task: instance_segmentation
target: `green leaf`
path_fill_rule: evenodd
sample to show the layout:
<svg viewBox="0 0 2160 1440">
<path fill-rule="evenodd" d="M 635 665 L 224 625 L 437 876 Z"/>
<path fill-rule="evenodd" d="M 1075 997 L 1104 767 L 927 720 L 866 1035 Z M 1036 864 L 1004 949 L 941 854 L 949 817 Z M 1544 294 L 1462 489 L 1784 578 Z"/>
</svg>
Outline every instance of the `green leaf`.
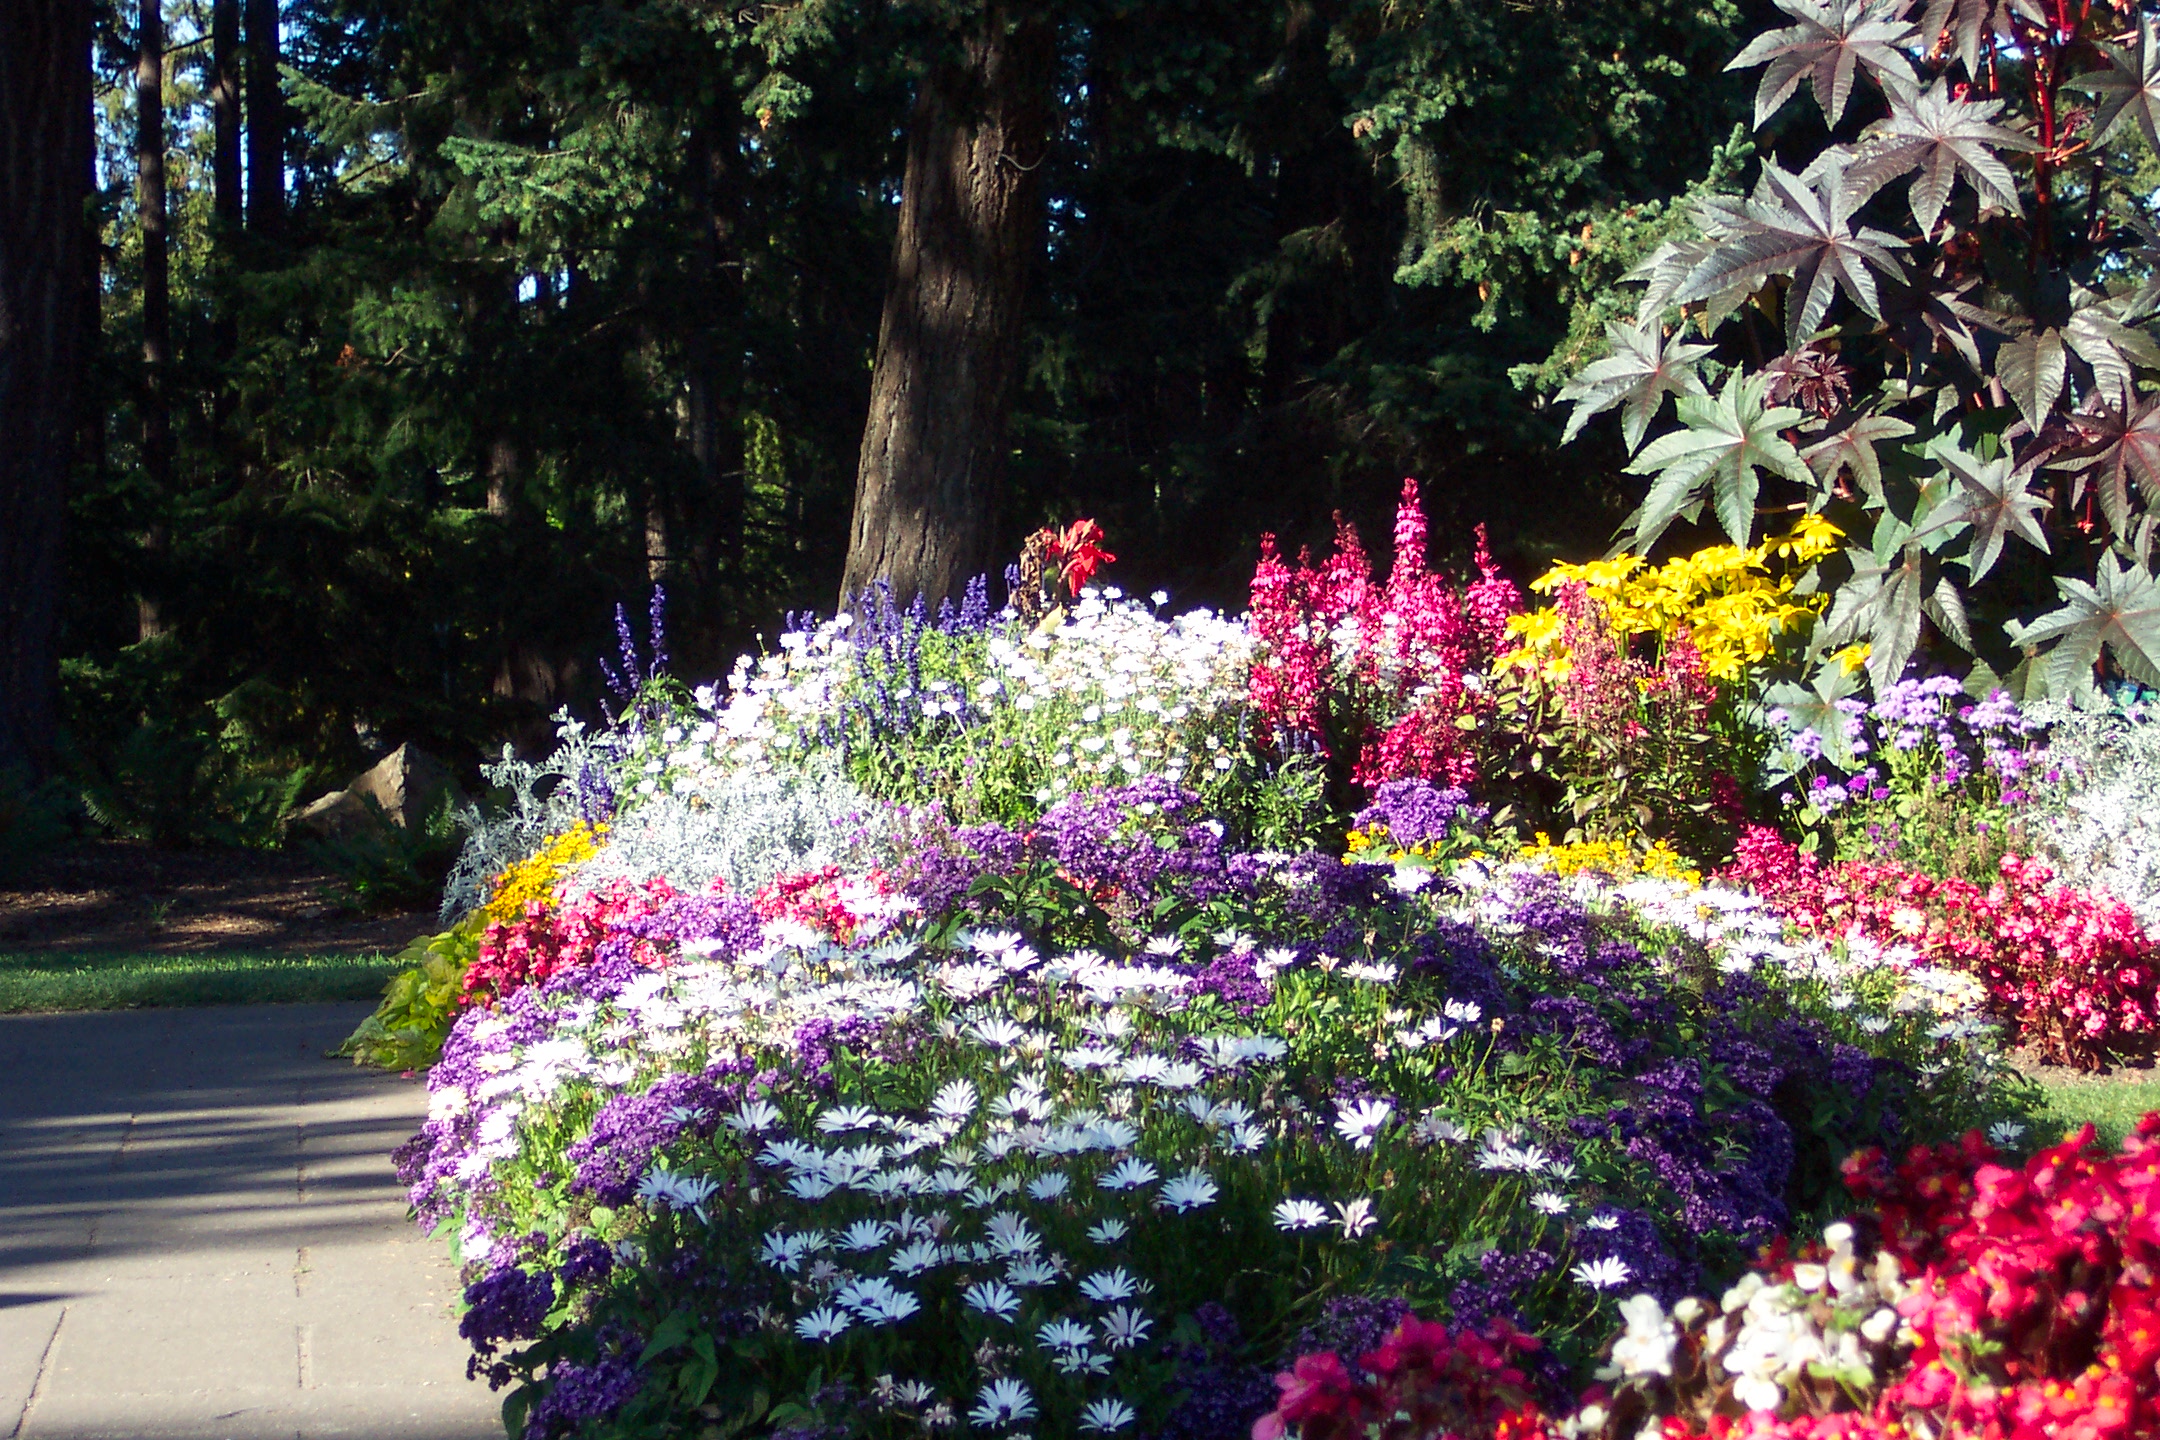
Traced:
<svg viewBox="0 0 2160 1440">
<path fill-rule="evenodd" d="M 1626 467 L 1627 473 L 1657 476 L 1634 527 L 1636 544 L 1646 549 L 1680 512 L 1694 504 L 1706 482 L 1721 524 L 1737 545 L 1749 544 L 1762 469 L 1812 488 L 1815 478 L 1795 447 L 1777 432 L 1802 418 L 1799 409 L 1766 405 L 1764 379 L 1733 373 L 1716 397 L 1682 396 L 1676 403 L 1685 429 L 1659 437 Z"/>
<path fill-rule="evenodd" d="M 1714 350 L 1710 345 L 1668 342 L 1655 322 L 1637 326 L 1609 322 L 1605 328 L 1612 353 L 1588 366 L 1556 396 L 1574 405 L 1561 442 L 1570 443 L 1590 418 L 1617 405 L 1622 407 L 1622 431 L 1629 452 L 1637 450 L 1666 393 L 1701 396 L 1706 393 L 1694 363 Z"/>
<path fill-rule="evenodd" d="M 2003 342 L 1996 353 L 1995 371 L 2004 388 L 2028 424 L 2037 433 L 2065 387 L 2067 361 L 2062 330 L 2033 325 Z"/>
<path fill-rule="evenodd" d="M 2087 694 L 2094 689 L 2093 671 L 2103 651 L 2112 655 L 2125 674 L 2145 685 L 2160 686 L 2160 586 L 2143 566 L 2126 564 L 2110 553 L 2102 556 L 2092 583 L 2062 575 L 2054 579 L 2065 605 L 2026 626 L 2012 621 L 2006 628 L 2017 645 L 2028 648 L 2054 643 L 2045 656 L 2045 672 L 2049 694 L 2066 697 Z"/>
<path fill-rule="evenodd" d="M 1875 448 L 1878 443 L 1906 438 L 1915 433 L 1913 425 L 1890 416 L 1855 414 L 1845 424 L 1800 452 L 1823 490 L 1832 489 L 1841 470 L 1850 473 L 1855 482 L 1875 501 L 1882 502 L 1884 495 L 1881 467 Z"/>
<path fill-rule="evenodd" d="M 2006 534 L 2013 533 L 2043 552 L 2049 552 L 2049 542 L 2034 516 L 2050 507 L 2050 499 L 2027 490 L 2031 469 L 2017 466 L 2009 454 L 1984 461 L 1952 445 L 1936 450 L 1949 472 L 1959 483 L 1962 493 L 1955 505 L 1957 516 L 1972 528 L 1966 559 L 1970 581 L 1977 582 L 1990 570 L 2000 554 Z"/>
<path fill-rule="evenodd" d="M 1759 128 L 1806 79 L 1830 126 L 1837 125 L 1849 98 L 1856 72 L 1864 68 L 1887 92 L 1910 91 L 1917 83 L 1904 49 L 1916 38 L 1913 27 L 1898 17 L 1903 5 L 1877 0 L 1777 0 L 1778 6 L 1798 23 L 1759 35 L 1725 67 L 1727 71 L 1768 64 L 1756 94 L 1754 124 Z"/>
<path fill-rule="evenodd" d="M 2102 98 L 2094 124 L 2093 144 L 2105 143 L 2126 121 L 2133 121 L 2151 147 L 2160 152 L 2160 55 L 2153 17 L 2141 14 L 2134 47 L 2128 50 L 2102 42 L 2098 47 L 2109 68 L 2079 76 L 2070 83 Z"/>
</svg>

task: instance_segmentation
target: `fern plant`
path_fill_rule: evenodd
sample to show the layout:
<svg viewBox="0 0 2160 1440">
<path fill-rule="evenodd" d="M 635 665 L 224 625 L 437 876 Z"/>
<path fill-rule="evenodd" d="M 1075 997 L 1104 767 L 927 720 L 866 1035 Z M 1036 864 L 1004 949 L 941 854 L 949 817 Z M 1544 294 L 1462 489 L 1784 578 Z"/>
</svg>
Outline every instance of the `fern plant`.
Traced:
<svg viewBox="0 0 2160 1440">
<path fill-rule="evenodd" d="M 2160 301 L 2160 241 L 2131 185 L 2129 146 L 2160 148 L 2160 20 L 2134 0 L 1775 0 L 1788 22 L 1753 39 L 1727 68 L 1762 70 L 1754 111 L 1763 156 L 1753 190 L 1695 192 L 1681 227 L 1627 275 L 1640 289 L 1633 319 L 1607 325 L 1608 351 L 1566 385 L 1570 440 L 1594 416 L 1617 409 L 1631 473 L 1650 482 L 1621 542 L 1645 551 L 1676 521 L 1709 518 L 1744 546 L 1767 511 L 1825 510 L 1850 539 L 1817 579 L 1834 592 L 1817 652 L 1865 645 L 1867 674 L 1879 689 L 1898 678 L 1923 643 L 1963 652 L 1981 684 L 2007 674 L 2022 693 L 2090 701 L 2105 670 L 2160 685 L 2160 588 L 2150 566 L 2160 511 L 2160 353 L 2151 329 Z M 1680 425 L 1652 435 L 1669 396 Z"/>
</svg>

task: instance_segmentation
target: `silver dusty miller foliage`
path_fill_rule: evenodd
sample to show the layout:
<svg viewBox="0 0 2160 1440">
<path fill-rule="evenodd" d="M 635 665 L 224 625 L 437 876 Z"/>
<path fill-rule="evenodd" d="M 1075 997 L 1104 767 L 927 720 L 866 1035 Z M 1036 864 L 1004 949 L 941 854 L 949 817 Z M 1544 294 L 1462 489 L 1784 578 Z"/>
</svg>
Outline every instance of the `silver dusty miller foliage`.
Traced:
<svg viewBox="0 0 2160 1440">
<path fill-rule="evenodd" d="M 2047 703 L 2028 712 L 2048 726 L 2048 748 L 2034 759 L 2034 771 L 2056 775 L 2054 782 L 2037 784 L 2024 820 L 2029 834 L 2046 849 L 2065 883 L 2113 894 L 2131 908 L 2148 934 L 2160 935 L 2160 721 L 2139 708 L 2094 711 Z"/>
<path fill-rule="evenodd" d="M 578 879 L 587 886 L 616 877 L 638 883 L 658 875 L 686 893 L 702 893 L 716 877 L 725 882 L 728 893 L 749 894 L 779 874 L 845 861 L 858 844 L 880 828 L 879 808 L 830 766 L 787 772 L 752 767 L 711 777 L 691 795 L 656 794 L 615 818 L 601 852 L 578 869 Z"/>
<path fill-rule="evenodd" d="M 468 836 L 446 880 L 439 918 L 452 925 L 487 900 L 493 878 L 510 865 L 534 853 L 552 835 L 565 830 L 580 819 L 605 820 L 611 807 L 612 790 L 608 777 L 615 758 L 615 740 L 609 732 L 592 733 L 564 709 L 553 717 L 557 726 L 557 746 L 539 761 L 520 760 L 506 744 L 499 760 L 482 766 L 483 776 L 505 796 L 502 810 L 491 814 L 476 803 L 463 806 L 454 816 Z"/>
</svg>

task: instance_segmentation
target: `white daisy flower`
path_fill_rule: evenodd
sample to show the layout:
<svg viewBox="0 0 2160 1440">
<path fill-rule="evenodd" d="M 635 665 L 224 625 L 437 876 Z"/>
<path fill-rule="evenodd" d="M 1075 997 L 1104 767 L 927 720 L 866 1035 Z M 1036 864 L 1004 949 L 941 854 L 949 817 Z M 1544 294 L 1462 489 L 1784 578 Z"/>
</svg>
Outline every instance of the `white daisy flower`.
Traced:
<svg viewBox="0 0 2160 1440">
<path fill-rule="evenodd" d="M 1037 1412 L 1035 1402 L 1025 1383 L 1010 1376 L 997 1379 L 984 1386 L 978 1394 L 977 1403 L 968 1414 L 971 1424 L 988 1429 L 1000 1428 L 1033 1418 Z"/>
<path fill-rule="evenodd" d="M 1369 1150 L 1393 1113 L 1392 1103 L 1375 1098 L 1369 1098 L 1348 1109 L 1339 1110 L 1333 1127 L 1357 1150 Z"/>
<path fill-rule="evenodd" d="M 975 1283 L 967 1288 L 963 1295 L 964 1302 L 971 1308 L 999 1319 L 1010 1320 L 1017 1315 L 1021 1302 L 1017 1293 L 1002 1281 L 990 1280 Z"/>
<path fill-rule="evenodd" d="M 1373 1209 L 1373 1201 L 1368 1197 L 1359 1197 L 1346 1202 L 1339 1202 L 1336 1206 L 1336 1223 L 1346 1239 L 1358 1238 L 1375 1227 L 1378 1222 Z"/>
<path fill-rule="evenodd" d="M 1330 1223 L 1327 1208 L 1316 1200 L 1293 1198 L 1280 1203 L 1274 1208 L 1273 1217 L 1276 1228 L 1288 1231 L 1319 1229 Z"/>
<path fill-rule="evenodd" d="M 1144 1339 L 1151 1329 L 1152 1320 L 1133 1307 L 1120 1305 L 1109 1311 L 1101 1320 L 1104 1348 L 1115 1351 L 1126 1349 Z"/>
<path fill-rule="evenodd" d="M 1217 1198 L 1220 1190 L 1204 1170 L 1195 1166 L 1166 1182 L 1161 1192 L 1159 1203 L 1175 1212 L 1183 1213 L 1209 1205 Z"/>
<path fill-rule="evenodd" d="M 1113 1270 L 1095 1272 L 1082 1281 L 1079 1288 L 1088 1299 L 1105 1304 L 1130 1299 L 1138 1293 L 1138 1282 L 1121 1267 Z"/>
<path fill-rule="evenodd" d="M 1116 1398 L 1106 1397 L 1092 1402 L 1081 1411 L 1079 1423 L 1082 1431 L 1095 1434 L 1112 1434 L 1127 1428 L 1135 1423 L 1137 1415 L 1131 1406 Z"/>
<path fill-rule="evenodd" d="M 1581 1284 L 1598 1292 L 1619 1287 L 1627 1282 L 1632 1273 L 1629 1267 L 1617 1257 L 1608 1256 L 1597 1260 L 1579 1263 L 1571 1268 L 1570 1275 Z"/>
<path fill-rule="evenodd" d="M 852 1323 L 849 1316 L 827 1304 L 809 1313 L 796 1322 L 794 1330 L 802 1338 L 816 1342 L 829 1342 L 848 1329 Z"/>
</svg>

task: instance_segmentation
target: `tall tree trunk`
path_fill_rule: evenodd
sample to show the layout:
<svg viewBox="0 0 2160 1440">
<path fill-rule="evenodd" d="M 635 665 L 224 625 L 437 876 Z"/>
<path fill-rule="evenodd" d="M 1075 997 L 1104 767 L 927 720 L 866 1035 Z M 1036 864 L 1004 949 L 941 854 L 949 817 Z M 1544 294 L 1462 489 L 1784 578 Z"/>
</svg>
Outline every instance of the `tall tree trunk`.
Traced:
<svg viewBox="0 0 2160 1440">
<path fill-rule="evenodd" d="M 901 600 L 957 598 L 971 576 L 985 568 L 1002 468 L 1005 416 L 1017 367 L 1027 282 L 1040 245 L 1043 212 L 1036 174 L 1047 149 L 1055 55 L 1054 28 L 1037 15 L 1015 21 L 1002 4 L 990 4 L 973 32 L 922 82 L 911 118 L 899 220 L 873 372 L 870 409 L 860 456 L 843 597 L 883 577 Z"/>
<path fill-rule="evenodd" d="M 724 148 L 713 141 L 720 124 L 708 117 L 692 129 L 688 162 L 688 186 L 695 230 L 692 258 L 694 294 L 699 298 L 688 349 L 686 426 L 697 477 L 691 556 L 700 586 L 711 586 L 717 575 L 739 585 L 747 484 L 741 412 L 744 290 L 740 234 L 742 196 L 740 150 L 730 121 Z"/>
<path fill-rule="evenodd" d="M 142 257 L 142 381 L 140 389 L 141 454 L 153 515 L 141 543 L 151 583 L 137 598 L 138 634 L 144 640 L 166 632 L 158 595 L 158 574 L 170 541 L 164 512 L 173 492 L 173 451 L 169 389 L 171 342 L 165 167 L 166 141 L 163 95 L 165 46 L 162 0 L 140 0 L 136 81 L 136 194 Z"/>
<path fill-rule="evenodd" d="M 42 775 L 52 765 L 56 736 L 56 661 L 64 500 L 87 358 L 86 204 L 92 187 L 90 20 L 87 0 L 12 0 L 5 42 L 0 44 L 0 768 Z"/>
<path fill-rule="evenodd" d="M 286 117 L 278 72 L 281 56 L 279 30 L 280 0 L 246 0 L 248 63 L 246 80 L 248 195 L 248 224 L 265 237 L 273 237 L 282 231 L 285 214 Z"/>
<path fill-rule="evenodd" d="M 207 88 L 213 114 L 213 180 L 217 246 L 222 260 L 229 261 L 243 228 L 242 113 L 239 68 L 240 0 L 212 0 L 211 52 Z M 238 333 L 231 296 L 222 285 L 215 299 L 217 308 L 213 323 L 213 355 L 219 371 L 213 402 L 215 426 L 221 436 L 230 420 L 234 400 L 226 371 L 237 355 Z"/>
</svg>

